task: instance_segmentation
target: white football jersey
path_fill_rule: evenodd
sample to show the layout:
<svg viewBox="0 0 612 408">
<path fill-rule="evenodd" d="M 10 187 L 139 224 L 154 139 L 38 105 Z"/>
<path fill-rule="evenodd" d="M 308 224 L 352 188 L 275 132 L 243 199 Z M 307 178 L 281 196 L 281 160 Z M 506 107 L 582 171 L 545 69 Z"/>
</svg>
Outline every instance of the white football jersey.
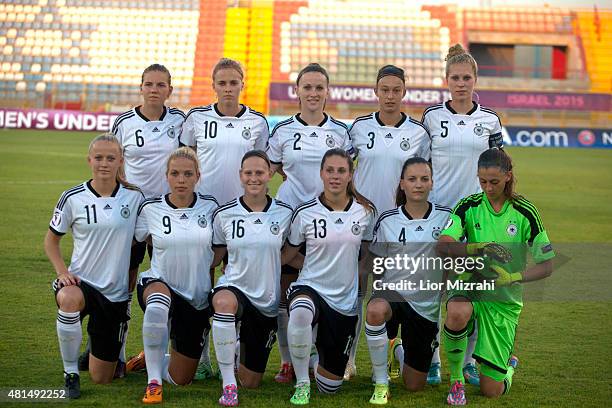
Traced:
<svg viewBox="0 0 612 408">
<path fill-rule="evenodd" d="M 297 114 L 286 120 L 278 123 L 272 131 L 267 152 L 272 163 L 282 165 L 287 178 L 280 186 L 276 197 L 294 208 L 320 194 L 323 189 L 322 181 L 318 176 L 322 159 L 327 150 L 334 148 L 342 148 L 352 154 L 352 150 L 347 125 L 325 114 L 324 120 L 318 126 L 310 126 Z"/>
<path fill-rule="evenodd" d="M 245 106 L 235 117 L 225 116 L 218 111 L 216 103 L 203 107 L 198 107 L 190 110 L 184 123 L 180 137 L 180 142 L 185 145 L 195 147 L 199 158 L 201 175 L 199 189 L 202 193 L 214 196 L 221 205 L 243 194 L 243 189 L 240 182 L 239 175 L 241 161 L 244 154 L 251 150 L 266 150 L 269 134 L 268 122 L 263 115 Z"/>
<path fill-rule="evenodd" d="M 297 280 L 292 285 L 306 285 L 312 288 L 335 310 L 345 315 L 355 315 L 357 311 L 358 273 L 358 260 L 362 241 L 371 241 L 375 218 L 375 211 L 368 211 L 355 200 L 351 200 L 344 211 L 335 211 L 321 202 L 320 198 L 316 198 L 298 207 L 293 214 L 291 228 L 288 243 L 294 247 L 306 242 L 306 251 L 304 263 Z"/>
<path fill-rule="evenodd" d="M 141 273 L 140 278 L 155 278 L 161 280 L 196 309 L 201 310 L 208 307 L 208 297 L 211 287 L 209 271 L 213 259 L 212 240 L 213 231 L 212 226 L 212 215 L 218 206 L 216 201 L 213 197 L 200 194 L 195 194 L 194 200 L 188 208 L 178 208 L 171 203 L 167 195 L 147 200 L 140 206 L 135 233 L 135 239 L 142 242 L 150 235 L 152 239 L 153 251 L 150 269 Z"/>
<path fill-rule="evenodd" d="M 233 286 L 241 290 L 256 308 L 263 314 L 270 317 L 277 316 L 280 298 L 281 250 L 289 231 L 292 210 L 290 206 L 278 200 L 268 198 L 268 205 L 260 212 L 254 212 L 244 203 L 242 196 L 219 208 L 215 213 L 213 222 L 214 232 L 213 246 L 227 246 L 228 260 L 224 274 L 219 278 L 216 287 Z"/>
<path fill-rule="evenodd" d="M 356 189 L 362 194 L 373 202 L 379 213 L 396 207 L 395 202 L 396 190 L 399 184 L 402 166 L 407 159 L 417 156 L 429 160 L 431 149 L 431 140 L 427 131 L 421 123 L 402 113 L 402 119 L 394 126 L 385 126 L 379 118 L 380 113 L 376 112 L 356 119 L 350 130 L 351 139 L 358 158 L 358 163 L 354 177 Z"/>
<path fill-rule="evenodd" d="M 456 113 L 448 101 L 430 107 L 425 110 L 422 121 L 432 137 L 432 151 L 431 155 L 433 171 L 433 189 L 430 199 L 445 206 L 452 207 L 462 198 L 481 191 L 477 175 L 477 162 L 481 153 L 492 147 L 502 147 L 503 142 L 501 122 L 496 113 L 474 102 L 474 108 L 464 115 Z"/>
<path fill-rule="evenodd" d="M 429 203 L 429 209 L 422 219 L 414 219 L 403 206 L 381 213 L 374 230 L 374 241 L 369 248 L 376 256 L 393 258 L 397 255 L 403 256 L 405 254 L 416 260 L 422 259 L 420 266 L 416 269 L 411 268 L 395 268 L 387 269 L 382 276 L 374 275 L 374 280 L 378 279 L 386 283 L 400 283 L 404 280 L 415 283 L 416 287 L 412 290 L 396 290 L 412 307 L 415 311 L 428 320 L 438 322 L 441 295 L 441 291 L 427 290 L 421 290 L 419 285 L 428 281 L 437 283 L 442 282 L 443 270 L 439 265 L 431 260 L 428 266 L 426 259 L 437 259 L 435 245 L 450 216 L 451 208 Z"/>
<path fill-rule="evenodd" d="M 63 235 L 71 229 L 73 237 L 73 250 L 68 270 L 101 293 L 111 302 L 120 302 L 128 299 L 128 274 L 132 241 L 136 222 L 137 210 L 144 198 L 140 191 L 125 188 L 119 184 L 110 197 L 101 197 L 93 188 L 90 180 L 65 191 L 59 199 L 50 222 L 50 230 L 57 235 Z"/>
<path fill-rule="evenodd" d="M 170 192 L 165 174 L 167 157 L 179 146 L 178 136 L 185 118 L 184 113 L 178 109 L 164 107 L 164 111 L 158 121 L 150 121 L 140 111 L 140 107 L 136 107 L 117 117 L 111 132 L 116 136 L 124 151 L 124 165 L 127 181 L 139 187 L 146 197 L 154 197 Z"/>
</svg>

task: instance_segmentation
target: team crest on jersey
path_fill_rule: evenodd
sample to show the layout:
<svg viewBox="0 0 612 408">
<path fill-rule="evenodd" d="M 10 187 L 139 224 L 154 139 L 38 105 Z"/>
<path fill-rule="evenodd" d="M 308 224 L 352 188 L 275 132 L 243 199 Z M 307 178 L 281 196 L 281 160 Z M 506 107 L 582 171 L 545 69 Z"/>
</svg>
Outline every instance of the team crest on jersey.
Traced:
<svg viewBox="0 0 612 408">
<path fill-rule="evenodd" d="M 175 137 L 175 130 L 173 125 L 168 128 L 167 133 L 168 137 L 172 139 Z"/>
<path fill-rule="evenodd" d="M 335 141 L 331 135 L 327 135 L 326 140 L 326 145 L 330 148 L 331 148 L 335 145 Z"/>
<path fill-rule="evenodd" d="M 433 227 L 432 236 L 435 240 L 438 240 L 440 236 L 441 232 L 441 228 L 439 227 Z"/>
<path fill-rule="evenodd" d="M 404 151 L 408 151 L 410 147 L 410 144 L 408 139 L 403 139 L 401 143 L 400 144 L 400 148 Z"/>
<path fill-rule="evenodd" d="M 61 223 L 61 214 L 59 211 L 55 211 L 53 215 L 51 223 L 55 226 L 59 226 Z"/>
<path fill-rule="evenodd" d="M 242 133 L 242 137 L 247 140 L 250 138 L 251 134 L 250 128 L 248 127 L 244 127 Z"/>
<path fill-rule="evenodd" d="M 362 229 L 361 224 L 360 226 L 359 222 L 356 222 L 355 224 L 354 222 L 351 228 L 351 232 L 355 235 L 359 235 L 361 233 Z"/>
<path fill-rule="evenodd" d="M 474 135 L 475 133 L 478 137 L 479 136 L 483 135 L 484 131 L 484 127 L 479 123 L 477 123 L 474 128 Z"/>
<path fill-rule="evenodd" d="M 122 206 L 120 213 L 122 217 L 126 219 L 129 218 L 129 217 L 131 213 L 129 208 L 126 204 L 125 206 Z"/>
<path fill-rule="evenodd" d="M 512 224 L 509 224 L 506 230 L 507 234 L 510 236 L 514 237 L 517 233 L 518 232 L 518 228 L 515 224 L 511 223 Z"/>
<path fill-rule="evenodd" d="M 197 222 L 200 227 L 202 228 L 206 228 L 207 226 L 207 221 L 205 215 L 200 215 Z"/>
<path fill-rule="evenodd" d="M 273 235 L 278 235 L 280 231 L 280 229 L 279 222 L 273 222 L 275 221 L 271 222 L 270 231 Z"/>
</svg>

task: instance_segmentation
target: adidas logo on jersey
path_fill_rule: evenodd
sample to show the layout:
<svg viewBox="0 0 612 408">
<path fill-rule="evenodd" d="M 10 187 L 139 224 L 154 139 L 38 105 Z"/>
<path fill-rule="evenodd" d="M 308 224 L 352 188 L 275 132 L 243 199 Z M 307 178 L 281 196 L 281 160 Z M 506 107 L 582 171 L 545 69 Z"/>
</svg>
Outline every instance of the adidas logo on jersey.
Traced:
<svg viewBox="0 0 612 408">
<path fill-rule="evenodd" d="M 458 121 L 458 125 L 466 125 L 464 121 L 462 120 L 461 119 L 459 123 Z"/>
<path fill-rule="evenodd" d="M 317 137 L 319 136 L 315 133 L 317 132 L 313 132 L 308 136 L 311 137 Z"/>
<path fill-rule="evenodd" d="M 234 127 L 232 123 L 230 123 L 226 125 L 226 128 L 234 128 Z"/>
<path fill-rule="evenodd" d="M 262 222 L 259 218 L 255 220 L 254 223 L 254 224 L 258 224 L 258 225 L 262 224 Z"/>
<path fill-rule="evenodd" d="M 154 132 L 160 132 L 160 131 L 157 127 L 153 127 L 155 128 L 151 131 Z"/>
<path fill-rule="evenodd" d="M 108 204 L 107 203 L 103 209 L 106 210 L 112 210 L 112 207 Z"/>
<path fill-rule="evenodd" d="M 420 226 L 419 226 L 414 230 L 418 232 L 420 231 L 424 231 L 424 229 Z"/>
<path fill-rule="evenodd" d="M 180 216 L 180 220 L 187 220 L 188 218 L 188 216 L 184 213 Z"/>
<path fill-rule="evenodd" d="M 392 139 L 393 137 L 391 133 L 389 133 L 385 135 L 385 138 L 388 139 Z"/>
<path fill-rule="evenodd" d="M 335 222 L 335 224 L 344 224 L 344 223 L 341 218 L 338 218 Z"/>
<path fill-rule="evenodd" d="M 481 227 L 479 223 L 477 222 L 474 227 L 476 231 L 477 230 L 481 230 Z"/>
</svg>

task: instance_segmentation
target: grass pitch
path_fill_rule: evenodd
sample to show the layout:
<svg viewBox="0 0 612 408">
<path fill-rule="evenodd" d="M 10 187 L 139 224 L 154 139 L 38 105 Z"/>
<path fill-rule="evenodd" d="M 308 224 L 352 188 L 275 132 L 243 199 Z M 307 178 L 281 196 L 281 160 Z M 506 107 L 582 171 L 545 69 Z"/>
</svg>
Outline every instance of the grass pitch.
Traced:
<svg viewBox="0 0 612 408">
<path fill-rule="evenodd" d="M 612 152 L 603 150 L 564 149 L 508 148 L 515 162 L 519 191 L 537 205 L 552 241 L 565 263 L 542 288 L 536 301 L 526 301 L 518 331 L 515 352 L 521 359 L 510 394 L 494 401 L 485 400 L 473 386 L 466 386 L 470 406 L 520 407 L 525 406 L 587 407 L 608 406 L 612 394 L 612 378 L 610 374 L 612 331 L 609 326 L 612 316 L 611 278 L 607 258 L 611 255 L 612 239 L 610 204 L 612 200 Z M 44 253 L 42 243 L 53 208 L 61 192 L 90 177 L 85 157 L 88 144 L 94 134 L 77 133 L 2 130 L 0 134 L 0 200 L 1 204 L 0 287 L 1 310 L 0 333 L 0 390 L 5 391 L 17 388 L 55 389 L 63 387 L 61 363 L 55 330 L 56 307 L 50 287 L 54 272 Z M 146 382 L 145 373 L 134 373 L 107 386 L 91 385 L 87 373 L 82 373 L 82 399 L 70 402 L 72 406 L 139 406 Z M 366 407 L 372 391 L 370 380 L 370 362 L 365 340 L 362 335 L 357 359 L 358 377 L 343 386 L 338 395 L 324 396 L 313 390 L 311 407 Z M 276 347 L 270 359 L 261 389 L 240 391 L 240 406 L 251 407 L 288 406 L 292 387 L 274 383 L 273 378 L 279 359 Z M 164 386 L 164 405 L 187 407 L 216 406 L 221 387 L 219 381 L 211 380 L 186 387 Z M 443 369 L 443 385 L 427 387 L 423 393 L 409 394 L 397 381 L 392 383 L 389 407 L 410 406 L 420 407 L 445 406 L 449 372 Z M 128 342 L 128 355 L 137 353 L 142 347 L 141 331 L 142 313 L 135 302 Z M 63 255 L 68 261 L 72 247 L 71 237 L 62 240 Z M 273 191 L 277 188 L 279 180 L 274 178 Z"/>
</svg>

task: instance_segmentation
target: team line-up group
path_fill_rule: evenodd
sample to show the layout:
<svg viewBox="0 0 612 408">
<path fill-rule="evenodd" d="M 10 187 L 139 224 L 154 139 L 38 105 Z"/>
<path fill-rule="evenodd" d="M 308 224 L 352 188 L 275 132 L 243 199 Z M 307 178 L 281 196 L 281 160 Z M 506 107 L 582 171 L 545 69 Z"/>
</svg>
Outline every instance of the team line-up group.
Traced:
<svg viewBox="0 0 612 408">
<path fill-rule="evenodd" d="M 426 108 L 421 122 L 409 117 L 401 110 L 406 89 L 403 69 L 390 65 L 380 68 L 375 85 L 379 111 L 355 119 L 350 129 L 324 112 L 329 83 L 327 71 L 317 63 L 309 64 L 299 73 L 295 87 L 300 112 L 276 125 L 270 135 L 265 116 L 238 102 L 244 83 L 240 63 L 222 58 L 211 73 L 218 102 L 188 112 L 164 106 L 172 91 L 170 71 L 159 63 L 144 70 L 141 85 L 142 104 L 117 117 L 111 133 L 98 136 L 90 144 L 87 158 L 93 178 L 65 191 L 56 205 L 45 240 L 45 250 L 58 276 L 52 284 L 58 308 L 56 325 L 68 397 L 80 397 L 79 369 L 88 369 L 93 383 L 107 383 L 128 371 L 146 368 L 148 377 L 143 403 L 162 403 L 162 382 L 184 385 L 213 375 L 209 357 L 210 330 L 223 385 L 220 405 L 238 406 L 238 377 L 241 387 L 259 387 L 274 343 L 278 340 L 282 365 L 274 381 L 295 384 L 291 404 L 309 404 L 311 375 L 321 393 L 334 393 L 356 373 L 355 359 L 372 256 L 393 256 L 393 249 L 377 243 L 397 243 L 413 256 L 484 257 L 497 291 L 509 292 L 501 301 L 478 301 L 477 292 L 449 291 L 445 319 L 441 325 L 441 292 L 416 290 L 374 291 L 365 308 L 365 335 L 372 364 L 373 404 L 387 404 L 390 378 L 401 376 L 408 391 L 418 391 L 441 382 L 439 345 L 442 336 L 449 366 L 451 387 L 446 401 L 452 405 L 466 405 L 464 382 L 476 384 L 487 398 L 508 392 L 518 360 L 512 353 L 522 303 L 520 283 L 550 276 L 554 254 L 536 207 L 515 191 L 512 161 L 503 149 L 499 116 L 472 100 L 477 74 L 477 63 L 459 44 L 450 48 L 446 61 L 446 77 L 452 100 Z M 144 314 L 142 326 L 143 352 L 126 362 L 125 345 L 133 288 Z M 70 230 L 75 244 L 69 267 L 62 259 L 59 240 Z M 536 263 L 527 265 L 524 256 L 515 256 L 503 243 L 525 243 Z M 268 183 L 276 171 L 284 177 L 276 198 L 268 196 Z M 405 278 L 406 270 L 387 268 L 382 279 L 392 283 Z M 89 315 L 87 351 L 79 357 L 82 340 L 81 321 Z M 422 278 L 440 279 L 445 270 L 426 270 Z M 148 251 L 152 267 L 138 275 L 138 269 Z M 214 268 L 221 264 L 224 272 L 214 285 Z"/>
</svg>

